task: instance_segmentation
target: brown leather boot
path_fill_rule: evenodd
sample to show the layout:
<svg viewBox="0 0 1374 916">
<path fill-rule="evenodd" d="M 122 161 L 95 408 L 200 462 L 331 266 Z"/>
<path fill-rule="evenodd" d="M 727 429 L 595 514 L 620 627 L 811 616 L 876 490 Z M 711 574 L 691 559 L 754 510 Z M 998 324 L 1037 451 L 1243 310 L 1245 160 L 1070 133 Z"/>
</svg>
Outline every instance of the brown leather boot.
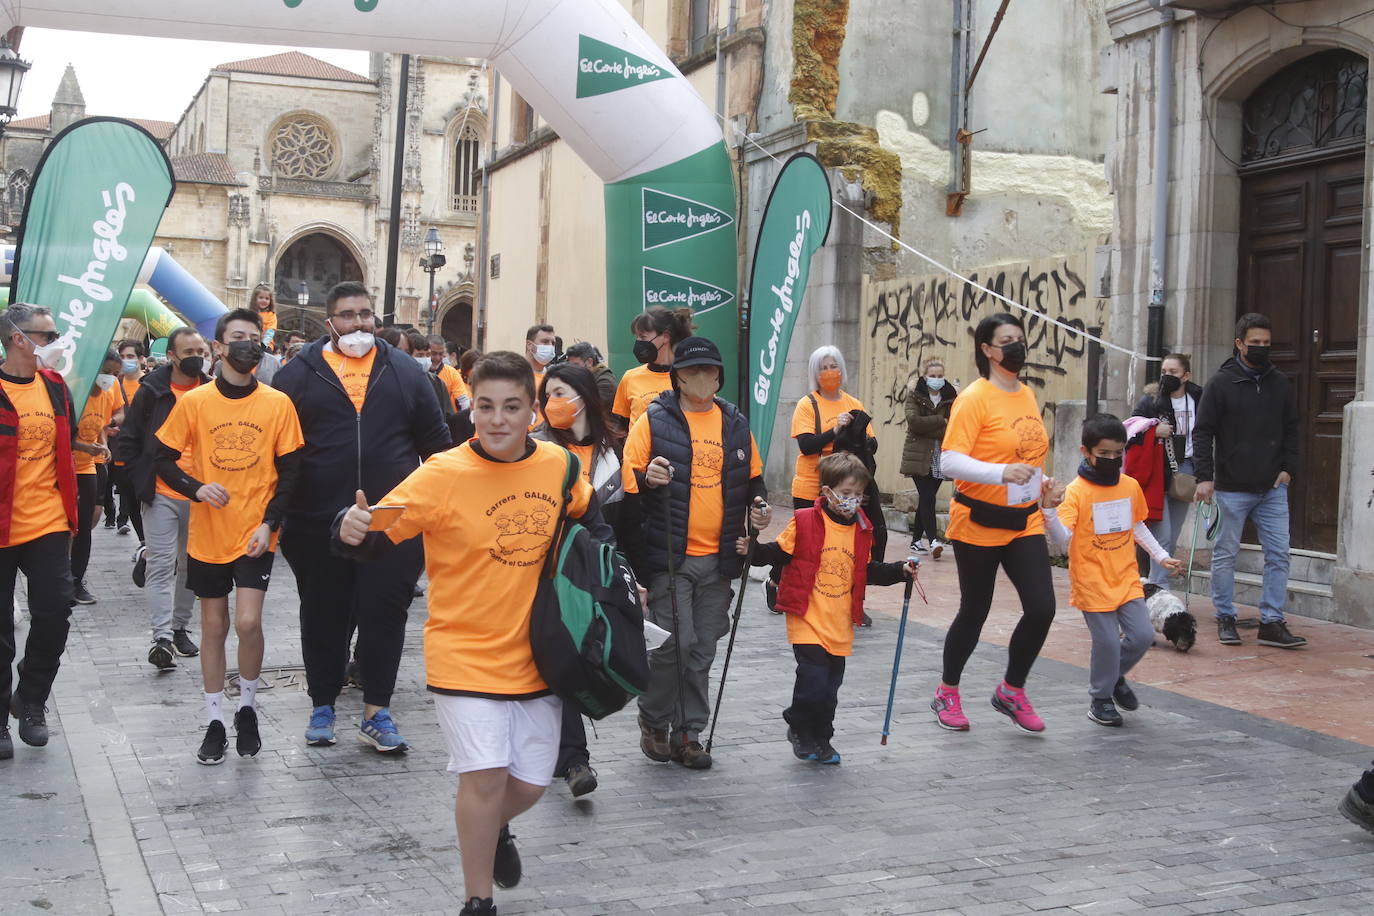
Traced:
<svg viewBox="0 0 1374 916">
<path fill-rule="evenodd" d="M 671 759 L 687 768 L 701 770 L 709 769 L 712 765 L 712 757 L 698 741 L 687 741 L 687 735 L 676 735 L 672 745 Z"/>
<path fill-rule="evenodd" d="M 658 729 L 650 727 L 641 719 L 639 723 L 641 728 L 641 749 L 645 756 L 657 762 L 668 762 L 671 758 L 672 751 L 666 729 Z"/>
</svg>

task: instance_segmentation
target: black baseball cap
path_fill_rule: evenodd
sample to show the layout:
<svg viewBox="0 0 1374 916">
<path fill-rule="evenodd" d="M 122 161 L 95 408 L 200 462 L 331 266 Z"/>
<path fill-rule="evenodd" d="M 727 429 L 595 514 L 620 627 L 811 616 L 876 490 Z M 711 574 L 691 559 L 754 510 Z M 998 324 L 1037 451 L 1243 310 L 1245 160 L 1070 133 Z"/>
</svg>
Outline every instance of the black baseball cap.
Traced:
<svg viewBox="0 0 1374 916">
<path fill-rule="evenodd" d="M 679 369 L 707 365 L 723 369 L 723 362 L 718 348 L 710 339 L 695 336 L 684 339 L 675 347 L 673 369 Z"/>
</svg>

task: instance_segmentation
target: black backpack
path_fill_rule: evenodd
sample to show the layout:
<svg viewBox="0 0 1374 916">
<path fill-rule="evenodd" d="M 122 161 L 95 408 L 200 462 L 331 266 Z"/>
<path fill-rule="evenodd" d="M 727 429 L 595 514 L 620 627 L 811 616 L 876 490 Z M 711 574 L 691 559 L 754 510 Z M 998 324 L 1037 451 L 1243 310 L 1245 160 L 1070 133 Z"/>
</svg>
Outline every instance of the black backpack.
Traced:
<svg viewBox="0 0 1374 916">
<path fill-rule="evenodd" d="M 633 696 L 641 695 L 648 687 L 649 669 L 643 631 L 643 618 L 635 576 L 614 546 L 597 541 L 586 528 L 567 517 L 572 488 L 580 473 L 579 460 L 569 452 L 562 512 L 546 558 L 530 617 L 530 636 L 533 658 L 541 677 L 555 694 L 590 718 L 599 720 L 623 708 Z"/>
</svg>

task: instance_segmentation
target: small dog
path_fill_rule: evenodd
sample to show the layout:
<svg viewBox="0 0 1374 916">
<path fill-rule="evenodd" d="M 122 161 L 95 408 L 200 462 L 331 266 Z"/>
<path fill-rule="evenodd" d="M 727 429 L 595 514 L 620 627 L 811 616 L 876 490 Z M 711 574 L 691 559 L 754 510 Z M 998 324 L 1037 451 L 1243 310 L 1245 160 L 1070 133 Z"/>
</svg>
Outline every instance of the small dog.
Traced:
<svg viewBox="0 0 1374 916">
<path fill-rule="evenodd" d="M 1169 591 L 1154 585 L 1146 585 L 1145 590 L 1147 606 L 1156 632 L 1161 633 L 1178 651 L 1187 652 L 1194 646 L 1196 638 L 1197 624 L 1195 617 L 1186 610 L 1181 599 Z"/>
</svg>

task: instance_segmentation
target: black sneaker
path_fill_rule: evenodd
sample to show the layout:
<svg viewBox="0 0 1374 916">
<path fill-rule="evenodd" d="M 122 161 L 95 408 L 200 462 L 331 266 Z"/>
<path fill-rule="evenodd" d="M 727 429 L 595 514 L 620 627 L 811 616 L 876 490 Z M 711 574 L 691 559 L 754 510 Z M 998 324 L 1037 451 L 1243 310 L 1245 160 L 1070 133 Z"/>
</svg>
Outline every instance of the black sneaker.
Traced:
<svg viewBox="0 0 1374 916">
<path fill-rule="evenodd" d="M 197 753 L 197 759 L 199 763 L 209 766 L 219 765 L 223 762 L 228 745 L 225 727 L 222 721 L 216 719 L 207 726 L 203 740 Z"/>
<path fill-rule="evenodd" d="M 1093 699 L 1087 717 L 1092 721 L 1103 726 L 1116 727 L 1121 726 L 1124 721 L 1111 699 Z"/>
<path fill-rule="evenodd" d="M 872 619 L 866 611 L 862 615 L 862 620 L 860 626 L 864 628 L 870 628 L 872 625 Z"/>
<path fill-rule="evenodd" d="M 114 530 L 117 526 L 115 520 L 107 515 L 103 524 L 104 529 L 109 530 Z"/>
<path fill-rule="evenodd" d="M 96 603 L 96 599 L 91 594 L 86 587 L 84 581 L 79 581 L 74 584 L 74 591 L 73 596 L 75 603 L 83 605 L 90 605 Z"/>
<path fill-rule="evenodd" d="M 36 747 L 46 746 L 49 739 L 49 733 L 45 718 L 46 708 L 43 704 L 23 701 L 16 694 L 11 700 L 11 713 L 18 721 L 18 735 L 25 744 Z"/>
<path fill-rule="evenodd" d="M 496 916 L 497 910 L 492 898 L 483 898 L 471 897 L 460 911 L 460 916 Z"/>
<path fill-rule="evenodd" d="M 1304 638 L 1291 634 L 1287 628 L 1286 621 L 1280 621 L 1259 624 L 1257 643 L 1261 645 L 1290 649 L 1305 647 L 1308 641 Z"/>
<path fill-rule="evenodd" d="M 1116 705 L 1121 709 L 1127 711 L 1136 711 L 1139 707 L 1138 697 L 1123 677 L 1118 680 L 1113 692 L 1113 697 Z"/>
<path fill-rule="evenodd" d="M 165 638 L 160 638 L 150 647 L 147 658 L 149 663 L 161 670 L 170 670 L 177 667 L 174 657 L 174 650 L 172 640 Z"/>
<path fill-rule="evenodd" d="M 588 764 L 576 763 L 569 766 L 565 779 L 573 797 L 580 797 L 595 791 L 598 786 L 597 772 Z"/>
<path fill-rule="evenodd" d="M 1224 645 L 1241 645 L 1241 639 L 1236 627 L 1236 619 L 1232 616 L 1224 616 L 1216 618 L 1219 642 Z"/>
<path fill-rule="evenodd" d="M 794 756 L 800 760 L 811 760 L 816 755 L 816 742 L 808 736 L 800 734 L 793 728 L 789 726 L 787 734 L 787 738 L 792 747 Z"/>
<path fill-rule="evenodd" d="M 1352 786 L 1348 791 L 1338 807 L 1339 812 L 1350 821 L 1370 833 L 1374 833 L 1374 803 L 1366 802 L 1356 788 Z"/>
<path fill-rule="evenodd" d="M 138 588 L 143 588 L 145 584 L 146 574 L 146 546 L 140 546 L 135 553 L 135 559 L 132 571 L 132 581 Z"/>
<path fill-rule="evenodd" d="M 522 876 L 521 859 L 508 825 L 501 827 L 496 848 L 493 872 L 493 882 L 502 889 L 509 889 L 518 885 Z"/>
<path fill-rule="evenodd" d="M 191 639 L 187 630 L 183 628 L 173 630 L 172 645 L 177 655 L 184 657 L 196 657 L 199 653 L 199 649 L 195 642 Z"/>
<path fill-rule="evenodd" d="M 262 745 L 258 725 L 257 716 L 254 707 L 240 707 L 235 714 L 234 721 L 236 733 L 236 750 L 240 757 L 253 757 L 260 751 Z"/>
<path fill-rule="evenodd" d="M 0 760 L 7 760 L 13 758 L 14 752 L 13 742 L 10 733 L 8 722 L 8 717 L 5 717 L 5 721 L 0 723 Z"/>
</svg>

